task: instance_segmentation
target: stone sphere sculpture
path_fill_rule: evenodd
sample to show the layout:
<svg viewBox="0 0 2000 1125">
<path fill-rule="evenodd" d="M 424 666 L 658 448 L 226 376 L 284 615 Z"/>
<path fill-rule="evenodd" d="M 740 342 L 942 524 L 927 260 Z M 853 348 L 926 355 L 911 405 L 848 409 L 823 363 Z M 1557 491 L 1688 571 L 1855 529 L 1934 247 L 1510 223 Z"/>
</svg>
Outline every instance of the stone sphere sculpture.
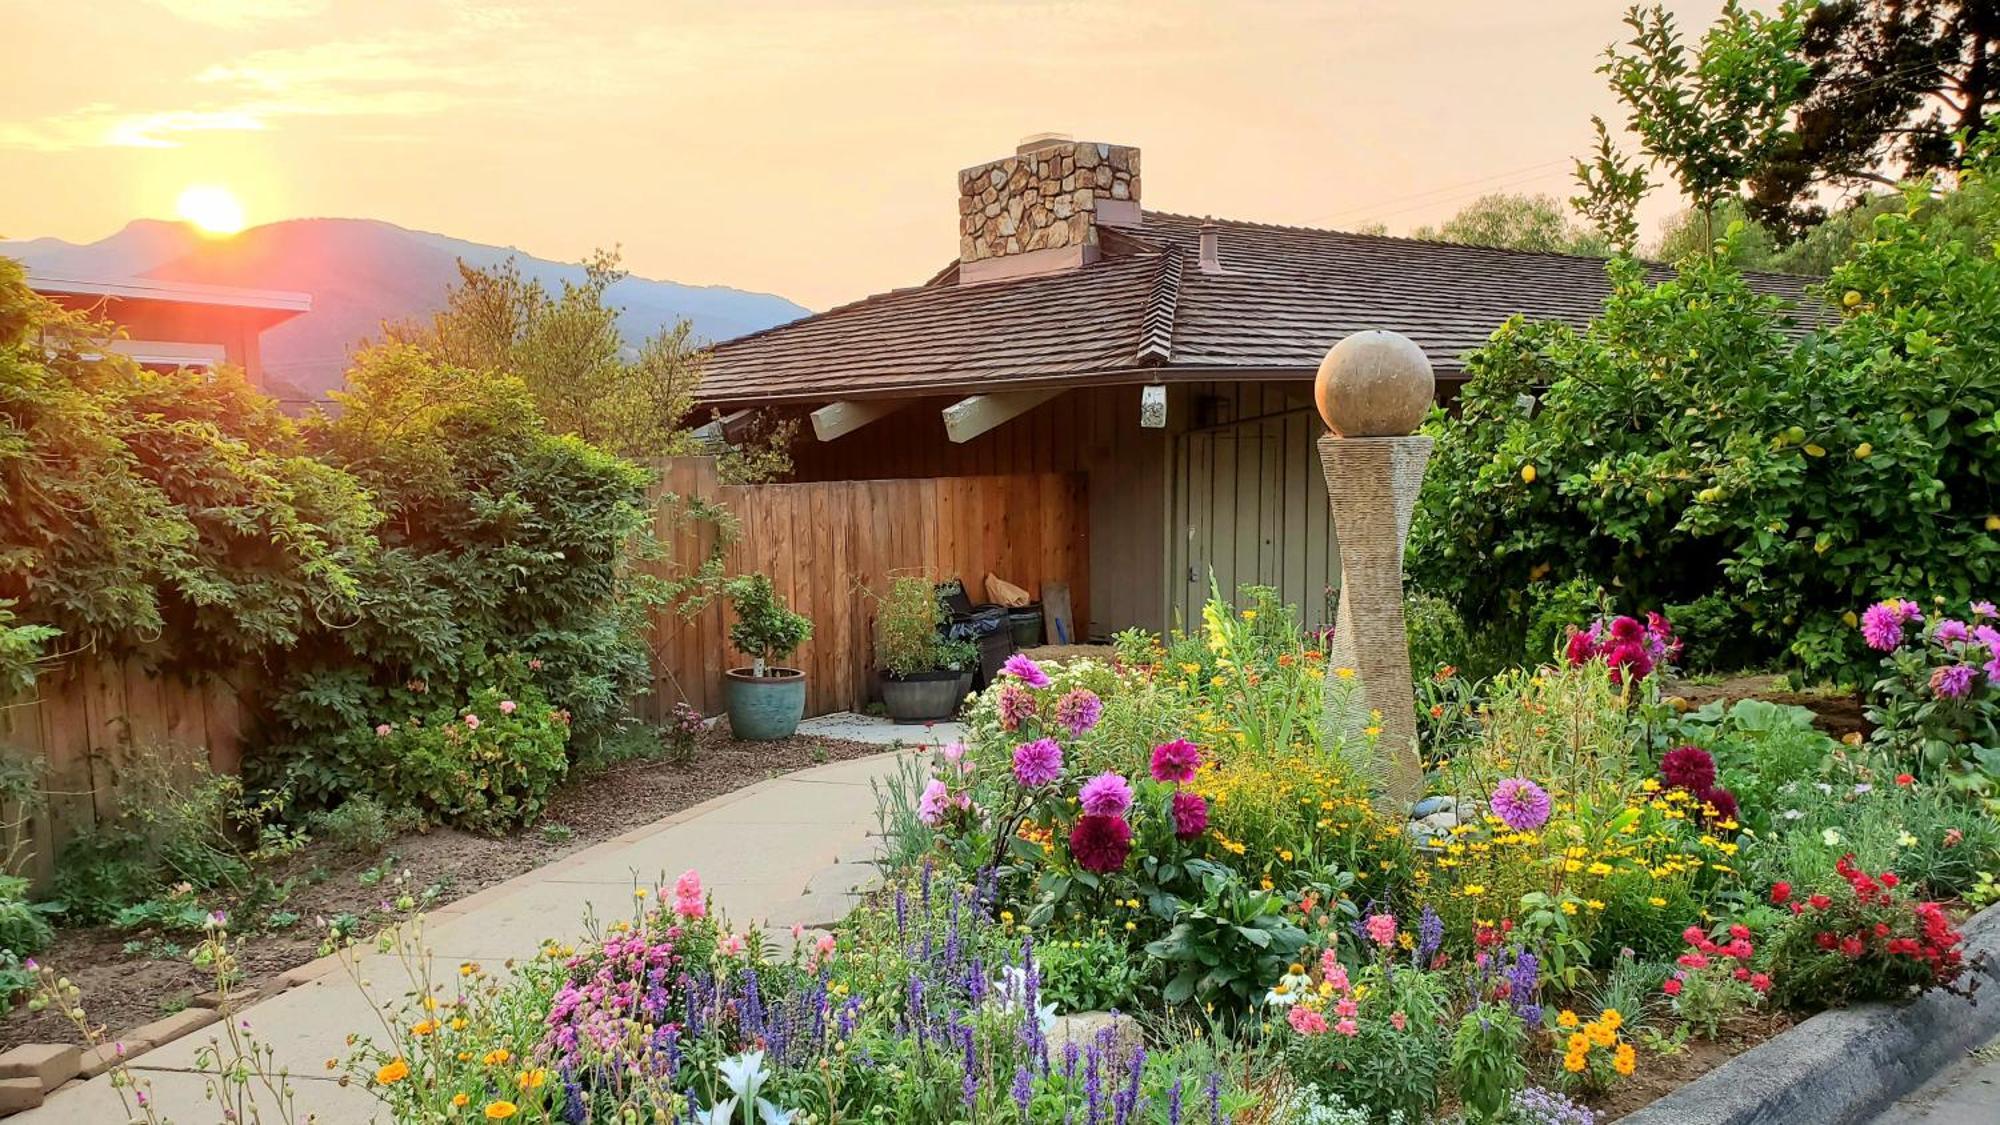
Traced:
<svg viewBox="0 0 2000 1125">
<path fill-rule="evenodd" d="M 1435 395 L 1435 377 L 1430 361 L 1416 344 L 1398 333 L 1370 329 L 1347 336 L 1330 349 L 1318 368 L 1314 392 L 1319 412 L 1331 430 L 1344 438 L 1405 436 L 1415 431 L 1426 415 Z"/>
</svg>

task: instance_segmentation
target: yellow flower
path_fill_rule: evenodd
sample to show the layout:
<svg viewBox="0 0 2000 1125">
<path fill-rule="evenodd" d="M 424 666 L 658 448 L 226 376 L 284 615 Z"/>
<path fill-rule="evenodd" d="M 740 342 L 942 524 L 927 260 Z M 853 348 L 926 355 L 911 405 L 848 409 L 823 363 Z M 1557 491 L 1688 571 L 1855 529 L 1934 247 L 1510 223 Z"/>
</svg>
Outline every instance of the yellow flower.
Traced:
<svg viewBox="0 0 2000 1125">
<path fill-rule="evenodd" d="M 505 1048 L 497 1048 L 485 1053 L 482 1061 L 489 1066 L 494 1066 L 504 1064 L 512 1058 L 511 1052 Z"/>
<path fill-rule="evenodd" d="M 1615 1071 L 1622 1076 L 1630 1076 L 1636 1068 L 1636 1054 L 1630 1043 L 1620 1043 L 1614 1054 L 1613 1065 Z"/>
<path fill-rule="evenodd" d="M 1472 897 L 1476 897 L 1485 894 L 1485 886 L 1478 884 L 1469 884 L 1462 888 L 1462 892 L 1465 896 Z"/>
<path fill-rule="evenodd" d="M 1348 667 L 1336 668 L 1335 673 L 1338 678 L 1345 680 L 1349 680 L 1355 677 L 1356 673 L 1355 669 Z"/>
<path fill-rule="evenodd" d="M 1617 1040 L 1616 1030 L 1600 1022 L 1594 1022 L 1586 1026 L 1584 1033 L 1592 1045 L 1602 1048 L 1610 1048 Z"/>
<path fill-rule="evenodd" d="M 461 1108 L 469 1104 L 470 1097 L 467 1093 L 461 1092 L 454 1095 L 451 1101 L 452 1106 Z"/>
<path fill-rule="evenodd" d="M 1561 905 L 1562 912 L 1566 915 L 1574 915 L 1578 912 L 1578 908 L 1575 902 L 1566 900 Z"/>
<path fill-rule="evenodd" d="M 1578 1073 L 1584 1070 L 1586 1063 L 1585 1056 L 1579 1054 L 1571 1053 L 1564 1056 L 1564 1069 L 1571 1073 Z"/>
<path fill-rule="evenodd" d="M 1614 1031 L 1622 1027 L 1622 1013 L 1614 1007 L 1603 1009 L 1598 1018 L 1600 1023 Z"/>
<path fill-rule="evenodd" d="M 1246 621 L 1254 621 L 1257 616 L 1257 611 L 1253 609 L 1247 609 L 1242 612 L 1242 618 Z"/>
<path fill-rule="evenodd" d="M 1557 1016 L 1557 1026 L 1563 1028 L 1576 1028 L 1579 1023 L 1579 1018 L 1573 1010 L 1563 1008 Z"/>
<path fill-rule="evenodd" d="M 467 1020 L 463 1017 L 455 1017 L 449 1021 L 448 1025 L 452 1031 L 462 1031 L 467 1025 Z"/>
<path fill-rule="evenodd" d="M 408 1077 L 410 1070 L 408 1063 L 400 1056 L 388 1063 L 378 1068 L 375 1075 L 377 1083 L 385 1085 L 391 1085 Z"/>
<path fill-rule="evenodd" d="M 485 1106 L 484 1115 L 487 1119 L 497 1120 L 511 1118 L 518 1112 L 518 1108 L 514 1103 L 504 1100 L 497 1100 Z"/>
<path fill-rule="evenodd" d="M 535 1068 L 523 1072 L 518 1076 L 517 1081 L 519 1088 L 526 1090 L 538 1089 L 544 1085 L 546 1080 L 546 1071 L 542 1068 Z"/>
<path fill-rule="evenodd" d="M 1605 876 L 1611 874 L 1613 870 L 1609 865 L 1599 861 L 1595 861 L 1590 864 L 1587 869 L 1589 874 L 1596 876 Z"/>
<path fill-rule="evenodd" d="M 1668 904 L 1666 899 L 1658 896 L 1654 896 L 1648 899 L 1650 905 L 1657 907 L 1664 907 Z"/>
<path fill-rule="evenodd" d="M 420 1037 L 427 1036 L 435 1032 L 439 1026 L 439 1022 L 434 1018 L 427 1018 L 411 1026 L 410 1031 L 412 1035 Z"/>
<path fill-rule="evenodd" d="M 1589 910 L 1596 911 L 1601 911 L 1605 909 L 1605 904 L 1601 900 L 1591 899 L 1586 901 L 1586 906 Z"/>
<path fill-rule="evenodd" d="M 1566 1043 L 1567 1053 L 1574 1054 L 1582 1054 L 1587 1052 L 1589 1048 L 1588 1038 L 1581 1032 L 1569 1035 Z"/>
</svg>

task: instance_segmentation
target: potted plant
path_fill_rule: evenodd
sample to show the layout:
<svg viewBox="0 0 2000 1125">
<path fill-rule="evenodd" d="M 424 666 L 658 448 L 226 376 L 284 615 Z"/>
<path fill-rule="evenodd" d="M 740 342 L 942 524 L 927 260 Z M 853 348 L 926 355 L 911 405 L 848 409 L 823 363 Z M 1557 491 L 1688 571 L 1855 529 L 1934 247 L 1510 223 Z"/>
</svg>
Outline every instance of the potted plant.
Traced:
<svg viewBox="0 0 2000 1125">
<path fill-rule="evenodd" d="M 777 665 L 812 636 L 812 623 L 808 618 L 791 610 L 776 593 L 768 575 L 750 574 L 731 579 L 725 589 L 737 618 L 727 634 L 732 645 L 753 661 L 751 667 L 729 669 L 725 675 L 725 701 L 734 737 L 744 740 L 775 740 L 792 736 L 804 714 L 807 681 L 802 670 Z"/>
<path fill-rule="evenodd" d="M 933 585 L 926 579 L 915 575 L 892 578 L 888 593 L 882 597 L 875 621 L 876 645 L 884 705 L 893 720 L 900 723 L 925 722 L 951 717 L 961 700 L 960 670 L 947 664 L 948 654 L 939 631 L 946 617 Z"/>
</svg>

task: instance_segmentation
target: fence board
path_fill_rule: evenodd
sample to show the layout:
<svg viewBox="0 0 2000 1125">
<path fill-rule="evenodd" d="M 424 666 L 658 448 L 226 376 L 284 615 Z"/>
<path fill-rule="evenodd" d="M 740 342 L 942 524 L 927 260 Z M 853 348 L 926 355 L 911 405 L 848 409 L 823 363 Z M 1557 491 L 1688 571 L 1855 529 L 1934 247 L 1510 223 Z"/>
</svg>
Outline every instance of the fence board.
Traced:
<svg viewBox="0 0 2000 1125">
<path fill-rule="evenodd" d="M 741 538 L 724 553 L 729 573 L 764 572 L 793 607 L 814 619 L 815 636 L 793 659 L 808 675 L 808 711 L 813 714 L 864 707 L 873 693 L 872 623 L 875 601 L 893 575 L 907 573 L 963 577 L 975 601 L 984 601 L 983 576 L 992 571 L 1037 593 L 1043 581 L 1066 581 L 1071 589 L 1078 621 L 1087 620 L 1088 552 L 1081 535 L 1087 524 L 1087 490 L 1082 475 L 1049 473 L 744 486 L 720 484 L 708 458 L 676 458 L 659 463 L 658 493 L 717 500 L 736 514 Z M 680 699 L 710 715 L 722 711 L 721 670 L 744 662 L 726 646 L 727 612 L 716 608 L 689 624 L 664 614 L 654 619 L 655 699 L 645 702 L 640 713 L 655 718 Z M 665 573 L 699 564 L 709 531 L 684 529 L 663 536 Z"/>
</svg>

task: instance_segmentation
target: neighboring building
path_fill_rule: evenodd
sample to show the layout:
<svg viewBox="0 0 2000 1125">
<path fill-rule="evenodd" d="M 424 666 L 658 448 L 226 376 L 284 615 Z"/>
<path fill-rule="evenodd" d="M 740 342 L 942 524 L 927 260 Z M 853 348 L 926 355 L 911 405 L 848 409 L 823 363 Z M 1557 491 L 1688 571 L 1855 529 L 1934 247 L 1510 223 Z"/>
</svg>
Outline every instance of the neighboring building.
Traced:
<svg viewBox="0 0 2000 1125">
<path fill-rule="evenodd" d="M 1586 323 L 1610 292 L 1602 260 L 1192 217 L 1142 210 L 1139 150 L 1056 138 L 1025 142 L 1015 155 L 958 173 L 959 260 L 921 286 L 887 293 L 716 346 L 702 387 L 702 402 L 726 411 L 759 406 L 811 411 L 812 427 L 793 451 L 798 481 L 1069 471 L 1088 474 L 1091 637 L 1135 625 L 1156 629 L 1196 621 L 1212 575 L 1226 592 L 1248 582 L 1273 585 L 1313 623 L 1324 622 L 1340 571 L 1315 442 L 1324 431 L 1310 392 L 1323 353 L 1348 333 L 1376 327 L 1407 334 L 1428 353 L 1447 401 L 1466 378 L 1461 359 L 1513 314 Z M 1751 283 L 1795 302 L 1807 320 L 1819 317 L 1804 278 L 1759 274 Z"/>
<path fill-rule="evenodd" d="M 210 370 L 225 363 L 242 368 L 252 386 L 265 387 L 258 339 L 265 329 L 311 310 L 311 297 L 303 293 L 215 286 L 137 278 L 78 278 L 29 271 L 28 286 L 63 307 L 88 311 L 121 325 L 126 337 L 108 342 L 108 348 L 150 367 Z"/>
</svg>

